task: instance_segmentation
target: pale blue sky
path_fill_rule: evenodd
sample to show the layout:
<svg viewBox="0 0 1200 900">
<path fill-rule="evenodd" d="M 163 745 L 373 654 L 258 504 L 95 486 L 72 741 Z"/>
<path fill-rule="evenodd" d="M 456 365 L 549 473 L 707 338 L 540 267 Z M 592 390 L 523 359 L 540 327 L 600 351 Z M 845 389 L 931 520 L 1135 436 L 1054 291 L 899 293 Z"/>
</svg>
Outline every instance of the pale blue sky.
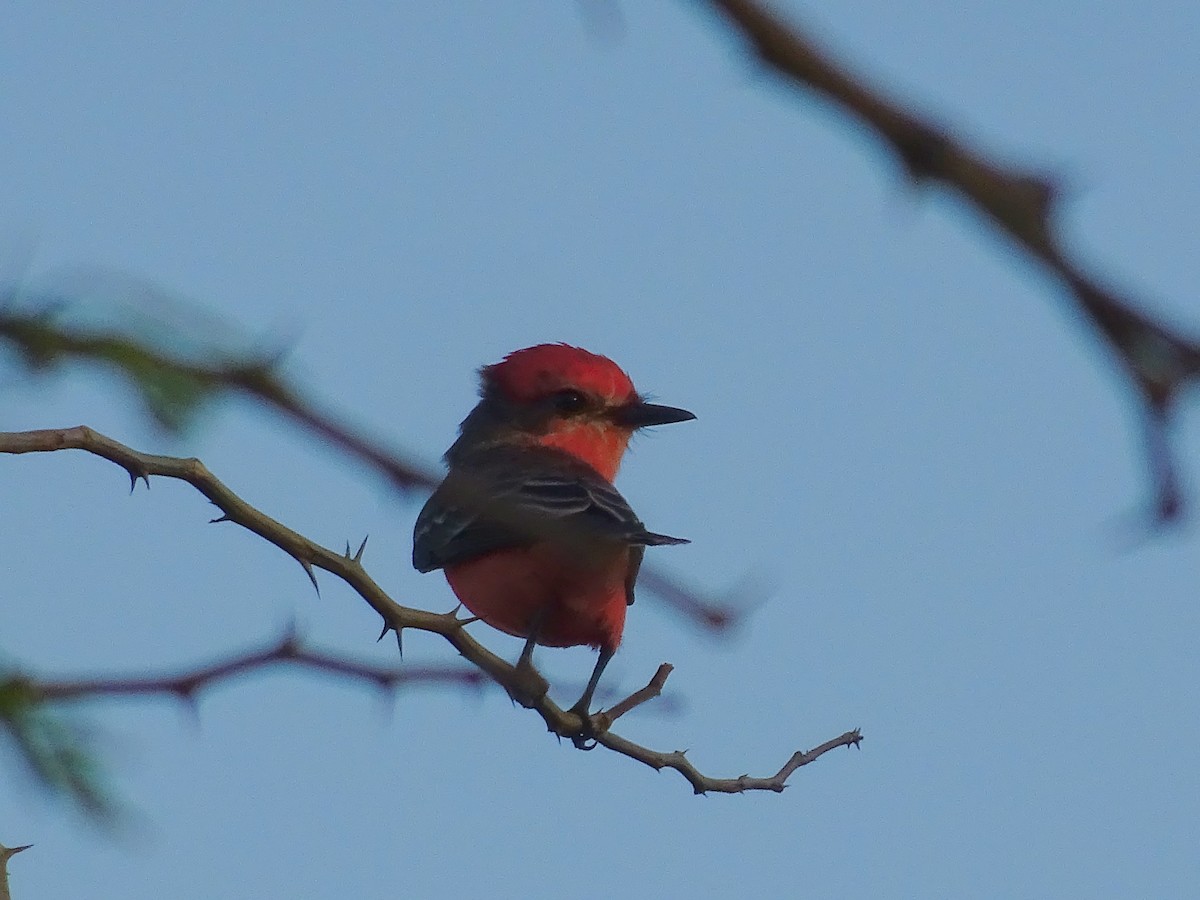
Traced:
<svg viewBox="0 0 1200 900">
<path fill-rule="evenodd" d="M 643 389 L 700 417 L 639 440 L 619 484 L 649 525 L 695 543 L 651 552 L 658 565 L 715 590 L 755 577 L 770 597 L 736 639 L 717 643 L 648 603 L 635 606 L 611 677 L 631 687 L 668 659 L 682 714 L 630 716 L 625 732 L 655 748 L 690 748 L 697 766 L 715 775 L 773 771 L 789 754 L 861 725 L 867 741 L 798 772 L 784 795 L 695 798 L 682 780 L 606 752 L 576 753 L 502 696 L 413 691 L 390 708 L 364 687 L 283 672 L 216 689 L 194 717 L 163 700 L 92 707 L 118 790 L 139 810 L 138 826 L 117 840 L 8 777 L 0 785 L 0 842 L 37 844 L 10 865 L 17 900 L 491 896 L 1129 897 L 1191 895 L 1200 883 L 1196 533 L 1191 526 L 1128 550 L 1115 525 L 1148 497 L 1127 387 L 1051 285 L 942 197 L 913 195 L 882 150 L 825 107 L 777 86 L 692 2 L 621 3 L 622 30 L 595 29 L 576 3 L 141 4 L 9 3 L 0 16 L 0 234 L 7 275 L 97 264 L 149 278 L 252 333 L 294 346 L 288 370 L 319 397 L 432 463 L 473 401 L 474 369 L 522 345 L 562 339 L 614 357 Z M 1193 3 L 888 3 L 852 0 L 804 17 L 842 55 L 1000 154 L 1067 173 L 1078 192 L 1062 220 L 1073 246 L 1107 275 L 1140 288 L 1149 303 L 1198 329 L 1200 134 L 1194 124 L 1200 8 Z M 235 526 L 206 526 L 212 508 L 184 484 L 159 481 L 129 497 L 123 472 L 82 453 L 0 459 L 4 569 L 0 651 L 49 674 L 125 671 L 195 662 L 264 641 L 295 619 L 312 641 L 362 658 L 394 660 L 367 606 L 328 576 L 318 599 L 293 561 Z M 226 403 L 179 443 L 158 435 L 113 381 L 86 374 L 31 384 L 8 371 L 0 385 L 4 429 L 87 424 L 141 449 L 197 456 L 246 499 L 327 546 L 369 535 L 368 569 L 400 602 L 440 610 L 453 604 L 444 581 L 409 568 L 413 502 L 400 501 L 354 465 L 241 403 Z M 592 665 L 588 651 L 540 651 L 551 676 L 578 684 Z M 1176 435 L 1186 477 L 1194 483 L 1200 422 L 1190 406 Z M 449 661 L 440 640 L 411 636 L 413 660 Z M 515 657 L 519 642 L 480 630 L 491 647 Z M 78 314 L 105 314 L 97 297 Z"/>
</svg>

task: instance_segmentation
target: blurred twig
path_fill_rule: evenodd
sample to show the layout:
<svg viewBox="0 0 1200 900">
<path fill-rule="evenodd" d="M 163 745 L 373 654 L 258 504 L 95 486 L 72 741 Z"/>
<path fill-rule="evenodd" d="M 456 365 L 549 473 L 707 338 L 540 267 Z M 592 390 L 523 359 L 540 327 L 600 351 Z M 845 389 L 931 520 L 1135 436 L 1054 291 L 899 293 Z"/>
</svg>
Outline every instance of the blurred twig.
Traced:
<svg viewBox="0 0 1200 900">
<path fill-rule="evenodd" d="M 39 678 L 21 670 L 0 674 L 0 729 L 7 731 L 18 753 L 41 784 L 51 791 L 69 796 L 79 808 L 98 821 L 111 822 L 119 817 L 86 732 L 75 723 L 55 714 L 54 706 L 65 702 L 84 701 L 105 697 L 171 695 L 192 703 L 201 691 L 221 681 L 275 665 L 290 664 L 374 683 L 383 689 L 394 690 L 402 685 L 419 684 L 483 685 L 484 677 L 478 669 L 463 666 L 445 667 L 381 667 L 348 660 L 304 647 L 291 631 L 271 645 L 172 674 L 117 677 L 91 677 L 68 680 Z"/>
<path fill-rule="evenodd" d="M 46 302 L 44 308 L 26 312 L 0 306 L 0 337 L 6 338 L 24 357 L 33 369 L 45 369 L 68 358 L 106 365 L 138 381 L 138 388 L 144 390 L 144 381 L 137 377 L 145 372 L 167 373 L 190 382 L 198 393 L 227 393 L 244 395 L 276 411 L 293 422 L 384 475 L 399 491 L 435 487 L 441 479 L 436 473 L 385 448 L 304 397 L 275 372 L 275 360 L 243 358 L 199 363 L 157 348 L 142 340 L 113 330 L 74 328 L 58 323 L 46 311 L 62 304 Z"/>
<path fill-rule="evenodd" d="M 837 62 L 806 33 L 758 0 L 702 0 L 702 4 L 718 11 L 731 28 L 745 38 L 762 61 L 795 86 L 816 92 L 872 130 L 897 156 L 912 181 L 943 184 L 1064 285 L 1085 319 L 1098 329 L 1129 376 L 1144 405 L 1157 522 L 1176 520 L 1184 510 L 1179 481 L 1169 446 L 1168 426 L 1174 402 L 1184 387 L 1200 373 L 1200 345 L 1142 310 L 1139 303 L 1101 282 L 1074 259 L 1061 241 L 1054 218 L 1062 193 L 1059 182 L 1039 172 L 1025 170 L 997 161 L 945 128 L 903 106 Z"/>
<path fill-rule="evenodd" d="M 459 666 L 447 667 L 384 667 L 352 661 L 303 646 L 294 633 L 288 632 L 281 639 L 262 649 L 233 655 L 217 661 L 172 674 L 102 678 L 91 677 L 68 680 L 34 679 L 25 674 L 11 675 L 0 681 L 19 682 L 22 689 L 36 702 L 59 702 L 73 700 L 88 700 L 106 696 L 169 695 L 192 703 L 201 691 L 222 681 L 244 674 L 276 665 L 288 664 L 368 682 L 388 691 L 406 685 L 480 685 L 484 683 L 483 675 L 477 669 Z"/>
<path fill-rule="evenodd" d="M 363 545 L 355 552 L 338 553 L 317 544 L 261 512 L 237 496 L 196 459 L 143 454 L 84 426 L 74 428 L 0 433 L 0 453 L 52 452 L 67 449 L 80 449 L 109 460 L 125 469 L 133 484 L 152 475 L 185 480 L 216 505 L 222 514 L 212 522 L 233 522 L 255 533 L 297 560 L 316 587 L 316 568 L 333 574 L 354 589 L 382 618 L 384 634 L 409 628 L 441 635 L 466 659 L 526 706 L 539 714 L 551 732 L 580 744 L 590 740 L 658 769 L 673 768 L 685 776 L 696 791 L 780 790 L 792 771 L 835 746 L 857 745 L 862 736 L 854 730 L 808 753 L 798 753 L 772 778 L 711 779 L 698 773 L 682 753 L 653 751 L 608 731 L 613 714 L 600 712 L 587 721 L 555 704 L 547 695 L 529 696 L 519 671 L 468 635 L 463 625 L 472 620 L 459 620 L 456 610 L 441 615 L 397 604 L 369 575 L 362 564 Z M 612 707 L 620 715 L 656 695 L 670 670 L 661 668 L 649 685 Z M 230 665 L 228 661 L 217 668 L 223 673 Z"/>
</svg>

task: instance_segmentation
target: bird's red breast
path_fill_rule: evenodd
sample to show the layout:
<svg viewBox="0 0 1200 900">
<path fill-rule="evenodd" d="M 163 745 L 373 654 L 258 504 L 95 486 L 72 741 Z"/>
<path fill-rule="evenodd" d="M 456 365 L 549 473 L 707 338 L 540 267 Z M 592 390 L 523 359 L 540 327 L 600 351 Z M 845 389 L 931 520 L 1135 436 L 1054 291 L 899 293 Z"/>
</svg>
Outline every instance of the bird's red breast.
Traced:
<svg viewBox="0 0 1200 900">
<path fill-rule="evenodd" d="M 445 576 L 455 594 L 472 613 L 491 626 L 516 637 L 527 637 L 538 614 L 548 611 L 538 626 L 538 644 L 559 647 L 585 645 L 614 651 L 621 641 L 627 608 L 627 580 L 630 563 L 628 546 L 614 546 L 612 551 L 586 565 L 564 558 L 561 549 L 544 542 L 497 551 L 445 568 Z"/>
</svg>

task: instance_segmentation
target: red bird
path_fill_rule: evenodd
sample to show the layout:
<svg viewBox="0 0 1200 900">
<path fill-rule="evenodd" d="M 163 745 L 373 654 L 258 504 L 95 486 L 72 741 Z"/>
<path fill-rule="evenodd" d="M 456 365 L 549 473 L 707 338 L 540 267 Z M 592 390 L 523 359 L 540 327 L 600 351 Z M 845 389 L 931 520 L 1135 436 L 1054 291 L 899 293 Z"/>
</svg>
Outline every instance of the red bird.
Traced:
<svg viewBox="0 0 1200 900">
<path fill-rule="evenodd" d="M 646 546 L 688 543 L 685 539 L 649 532 L 612 483 L 634 430 L 696 418 L 690 411 L 645 402 L 623 370 L 608 358 L 566 344 L 543 344 L 520 350 L 481 370 L 480 401 L 461 424 L 459 437 L 445 455 L 449 473 L 419 514 L 414 531 L 413 565 L 421 573 L 440 568 L 464 607 L 493 627 L 527 640 L 517 667 L 528 671 L 535 644 L 562 647 L 588 644 L 600 652 L 585 691 L 572 710 L 587 722 L 592 696 L 603 671 L 621 641 L 627 606 L 634 601 L 634 586 Z"/>
</svg>

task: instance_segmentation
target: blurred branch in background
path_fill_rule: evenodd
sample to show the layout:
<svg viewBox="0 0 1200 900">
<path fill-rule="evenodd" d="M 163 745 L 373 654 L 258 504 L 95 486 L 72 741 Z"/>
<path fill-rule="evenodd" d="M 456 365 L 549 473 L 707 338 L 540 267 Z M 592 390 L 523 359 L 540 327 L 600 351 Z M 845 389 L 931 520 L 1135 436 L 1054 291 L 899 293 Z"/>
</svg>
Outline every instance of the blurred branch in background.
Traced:
<svg viewBox="0 0 1200 900">
<path fill-rule="evenodd" d="M 658 696 L 671 668 L 661 666 L 648 685 L 604 711 L 585 717 L 561 708 L 545 692 L 532 692 L 525 673 L 492 653 L 464 630 L 475 618 L 459 619 L 456 610 L 441 614 L 399 605 L 369 576 L 361 561 L 366 541 L 353 554 L 348 544 L 344 554 L 329 550 L 273 519 L 241 499 L 194 458 L 180 458 L 140 453 L 87 427 L 20 432 L 0 432 L 0 453 L 20 454 L 80 449 L 113 462 L 129 473 L 132 484 L 156 475 L 185 481 L 210 500 L 223 513 L 210 521 L 236 523 L 284 551 L 301 565 L 316 588 L 316 568 L 331 573 L 347 584 L 383 618 L 381 638 L 390 631 L 399 637 L 405 628 L 439 634 L 472 664 L 505 689 L 515 701 L 539 714 L 550 732 L 586 750 L 598 744 L 657 769 L 670 768 L 680 772 L 699 794 L 709 791 L 732 793 L 754 790 L 781 791 L 794 770 L 839 746 L 859 746 L 863 737 L 856 728 L 808 752 L 797 751 L 773 777 L 710 778 L 698 772 L 682 751 L 655 751 L 625 739 L 609 730 L 613 721 L 638 706 Z M 201 671 L 209 681 L 233 673 L 262 658 L 261 654 L 218 664 Z M 149 681 L 155 691 L 179 694 L 191 689 L 195 675 Z M 102 693 L 144 693 L 145 680 L 106 682 Z M 70 696 L 73 687 L 47 685 L 61 697 Z M 27 700 L 16 705 L 18 709 L 39 708 Z M 28 697 L 28 691 L 13 691 L 13 696 Z M 321 668 L 332 664 L 324 657 Z"/>
<path fill-rule="evenodd" d="M 244 396 L 272 410 L 382 474 L 397 490 L 432 489 L 441 480 L 438 474 L 367 437 L 300 394 L 279 373 L 279 357 L 256 356 L 231 349 L 231 340 L 185 351 L 175 346 L 173 334 L 142 334 L 140 315 L 124 315 L 112 326 L 69 325 L 61 320 L 80 305 L 81 294 L 10 289 L 7 296 L 0 295 L 0 336 L 16 351 L 30 373 L 49 372 L 67 362 L 83 362 L 109 369 L 126 378 L 156 422 L 170 433 L 179 434 L 194 418 L 201 407 L 224 395 Z"/>
<path fill-rule="evenodd" d="M 16 685 L 35 702 L 62 702 L 72 700 L 91 700 L 99 697 L 168 695 L 193 704 L 200 692 L 222 681 L 276 665 L 285 664 L 338 675 L 373 684 L 389 692 L 408 685 L 443 685 L 480 686 L 485 682 L 482 673 L 473 668 L 462 666 L 431 666 L 381 667 L 366 663 L 352 661 L 305 647 L 290 631 L 280 640 L 261 650 L 234 655 L 216 662 L 170 675 L 78 678 L 71 680 L 36 680 L 24 675 L 10 675 L 6 681 L 0 683 L 0 690 Z"/>
<path fill-rule="evenodd" d="M 105 783 L 92 734 L 79 723 L 62 715 L 63 703 L 95 700 L 103 697 L 168 695 L 194 704 L 199 693 L 220 682 L 284 663 L 370 683 L 390 692 L 409 685 L 481 686 L 486 682 L 480 670 L 464 666 L 393 668 L 356 662 L 305 647 L 291 632 L 264 649 L 239 654 L 172 674 L 81 678 L 69 680 L 40 678 L 12 669 L 0 674 L 0 728 L 37 783 L 52 794 L 63 795 L 94 820 L 108 825 L 119 819 L 119 809 Z"/>
<path fill-rule="evenodd" d="M 1142 310 L 1139 303 L 1106 285 L 1076 262 L 1064 247 L 1053 218 L 1062 195 L 1060 182 L 1041 173 L 1012 166 L 995 160 L 940 125 L 908 109 L 839 64 L 808 35 L 757 0 L 702 0 L 703 4 L 718 12 L 731 30 L 744 38 L 762 61 L 791 84 L 823 96 L 850 117 L 867 126 L 895 153 L 910 179 L 917 184 L 934 182 L 948 188 L 1066 287 L 1082 317 L 1099 331 L 1129 376 L 1143 403 L 1151 475 L 1155 494 L 1155 520 L 1159 525 L 1179 519 L 1183 511 L 1183 500 L 1169 442 L 1168 429 L 1176 397 L 1200 372 L 1200 345 Z"/>
</svg>

